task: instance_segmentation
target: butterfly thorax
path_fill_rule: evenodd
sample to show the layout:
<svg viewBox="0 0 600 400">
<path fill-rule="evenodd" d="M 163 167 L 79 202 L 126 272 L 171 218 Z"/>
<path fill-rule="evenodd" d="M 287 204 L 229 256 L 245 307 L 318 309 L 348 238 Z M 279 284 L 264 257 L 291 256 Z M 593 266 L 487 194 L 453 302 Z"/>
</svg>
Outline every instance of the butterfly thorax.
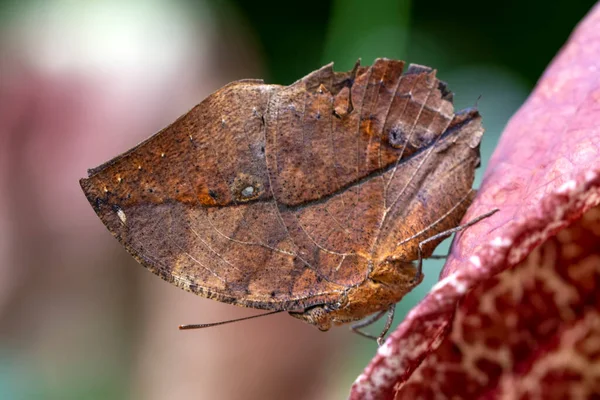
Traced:
<svg viewBox="0 0 600 400">
<path fill-rule="evenodd" d="M 315 306 L 301 312 L 289 312 L 292 316 L 314 325 L 322 331 L 326 331 L 333 325 L 339 325 L 363 319 L 372 314 L 385 310 L 402 299 L 402 297 L 420 283 L 423 277 L 415 278 L 417 269 L 412 262 L 402 262 L 386 260 L 374 268 L 364 282 L 349 289 L 339 297 L 337 302 Z"/>
</svg>

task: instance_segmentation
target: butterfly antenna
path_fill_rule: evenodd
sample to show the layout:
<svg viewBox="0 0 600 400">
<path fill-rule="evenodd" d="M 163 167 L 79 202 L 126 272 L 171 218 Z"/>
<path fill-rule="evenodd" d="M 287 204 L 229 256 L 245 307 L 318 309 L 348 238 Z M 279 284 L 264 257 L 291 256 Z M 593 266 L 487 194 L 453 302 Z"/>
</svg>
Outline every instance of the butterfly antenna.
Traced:
<svg viewBox="0 0 600 400">
<path fill-rule="evenodd" d="M 183 330 L 199 329 L 212 327 L 220 325 L 252 319 L 266 316 L 282 312 L 283 310 L 277 310 L 261 314 L 235 319 L 223 321 L 212 323 L 200 324 L 196 324 L 180 325 L 178 329 Z"/>
</svg>

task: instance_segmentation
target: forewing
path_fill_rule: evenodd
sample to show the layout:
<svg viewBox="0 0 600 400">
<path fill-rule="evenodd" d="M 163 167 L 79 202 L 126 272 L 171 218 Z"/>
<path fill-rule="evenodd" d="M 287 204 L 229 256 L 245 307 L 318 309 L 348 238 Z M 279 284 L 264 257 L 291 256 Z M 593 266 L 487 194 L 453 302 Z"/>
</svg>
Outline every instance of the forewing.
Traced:
<svg viewBox="0 0 600 400">
<path fill-rule="evenodd" d="M 386 182 L 385 205 L 385 214 L 374 250 L 374 258 L 380 261 L 387 259 L 406 261 L 418 260 L 418 244 L 437 234 L 457 227 L 476 193 L 472 188 L 475 170 L 480 164 L 479 148 L 483 130 L 479 113 L 471 109 L 457 114 L 447 130 L 441 137 L 429 146 L 423 148 L 396 168 L 383 175 Z M 422 258 L 428 258 L 439 243 L 448 236 L 444 236 L 427 243 L 423 249 Z"/>
<path fill-rule="evenodd" d="M 269 149 L 267 160 L 273 193 L 280 204 L 292 206 L 317 200 L 355 184 L 375 173 L 380 172 L 431 143 L 445 131 L 454 116 L 451 94 L 435 76 L 435 70 L 412 64 L 403 75 L 404 62 L 378 58 L 370 68 L 356 66 L 350 73 L 335 73 L 330 64 L 272 95 L 268 110 L 267 144 Z"/>
</svg>

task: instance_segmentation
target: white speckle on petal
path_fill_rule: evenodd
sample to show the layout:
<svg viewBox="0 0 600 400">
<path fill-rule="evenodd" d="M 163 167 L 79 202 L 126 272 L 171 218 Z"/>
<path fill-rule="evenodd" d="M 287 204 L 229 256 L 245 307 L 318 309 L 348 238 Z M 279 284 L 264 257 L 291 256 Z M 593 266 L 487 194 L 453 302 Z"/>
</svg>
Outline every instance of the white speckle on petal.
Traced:
<svg viewBox="0 0 600 400">
<path fill-rule="evenodd" d="M 564 193 L 569 192 L 575 189 L 576 185 L 576 182 L 573 180 L 571 180 L 566 182 L 557 189 L 557 193 Z"/>
<path fill-rule="evenodd" d="M 389 337 L 388 340 L 385 341 L 383 345 L 378 348 L 378 354 L 383 357 L 388 357 L 392 354 L 392 350 L 389 344 Z"/>
<path fill-rule="evenodd" d="M 591 181 L 597 177 L 597 175 L 594 171 L 588 170 L 587 170 L 585 174 L 586 183 Z"/>
<path fill-rule="evenodd" d="M 504 248 L 505 247 L 509 247 L 511 244 L 512 243 L 510 239 L 506 238 L 501 238 L 503 237 L 498 236 L 491 241 L 491 245 L 495 247 L 500 247 Z"/>
<path fill-rule="evenodd" d="M 458 280 L 456 274 L 452 274 L 441 280 L 436 284 L 432 287 L 431 292 L 435 292 L 441 289 L 446 286 L 450 286 L 454 287 L 456 292 L 460 294 L 465 293 L 467 289 L 466 285 Z"/>
</svg>

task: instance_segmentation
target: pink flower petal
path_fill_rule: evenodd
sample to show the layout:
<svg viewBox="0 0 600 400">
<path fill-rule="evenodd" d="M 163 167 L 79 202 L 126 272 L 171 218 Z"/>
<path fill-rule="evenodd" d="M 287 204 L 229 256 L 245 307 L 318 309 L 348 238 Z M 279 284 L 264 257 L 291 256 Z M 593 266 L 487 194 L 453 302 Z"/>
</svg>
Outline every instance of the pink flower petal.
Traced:
<svg viewBox="0 0 600 400">
<path fill-rule="evenodd" d="M 597 335 L 598 303 L 590 314 L 577 313 L 569 320 L 548 302 L 557 299 L 558 287 L 548 288 L 540 299 L 549 308 L 537 310 L 527 329 L 511 327 L 510 312 L 516 313 L 516 320 L 528 322 L 526 309 L 519 303 L 495 312 L 502 320 L 499 326 L 492 313 L 484 318 L 482 306 L 486 288 L 493 291 L 509 276 L 515 275 L 514 290 L 521 291 L 519 299 L 531 302 L 538 295 L 525 284 L 528 263 L 548 246 L 557 246 L 561 235 L 549 240 L 573 223 L 583 224 L 582 214 L 600 203 L 600 31 L 600 6 L 596 6 L 578 27 L 566 45 L 544 74 L 531 96 L 509 123 L 490 162 L 479 195 L 465 217 L 467 221 L 495 208 L 501 209 L 496 214 L 459 234 L 439 282 L 390 337 L 354 384 L 351 399 L 394 398 L 416 398 L 440 390 L 445 394 L 469 397 L 496 392 L 510 396 L 509 388 L 525 388 L 526 382 L 514 383 L 523 376 L 539 385 L 544 382 L 541 377 L 530 372 L 544 365 L 544 359 L 568 350 L 563 343 L 580 343 L 587 333 Z M 532 322 L 546 317 L 556 323 L 537 346 L 533 343 L 502 347 L 505 354 L 469 359 L 475 354 L 455 346 L 477 340 L 488 340 L 491 327 L 518 335 L 533 327 Z M 584 268 L 565 259 L 556 258 L 552 263 L 538 262 L 538 267 L 546 266 L 553 276 L 562 276 L 564 268 Z M 471 321 L 459 320 L 472 314 L 485 321 L 488 330 L 470 327 Z M 499 336 L 476 351 L 494 349 L 494 341 L 508 340 L 508 336 Z M 569 281 L 564 285 L 579 296 L 581 288 L 576 281 Z M 597 247 L 583 248 L 582 257 L 597 255 Z M 588 278 L 598 279 L 596 274 Z"/>
</svg>

